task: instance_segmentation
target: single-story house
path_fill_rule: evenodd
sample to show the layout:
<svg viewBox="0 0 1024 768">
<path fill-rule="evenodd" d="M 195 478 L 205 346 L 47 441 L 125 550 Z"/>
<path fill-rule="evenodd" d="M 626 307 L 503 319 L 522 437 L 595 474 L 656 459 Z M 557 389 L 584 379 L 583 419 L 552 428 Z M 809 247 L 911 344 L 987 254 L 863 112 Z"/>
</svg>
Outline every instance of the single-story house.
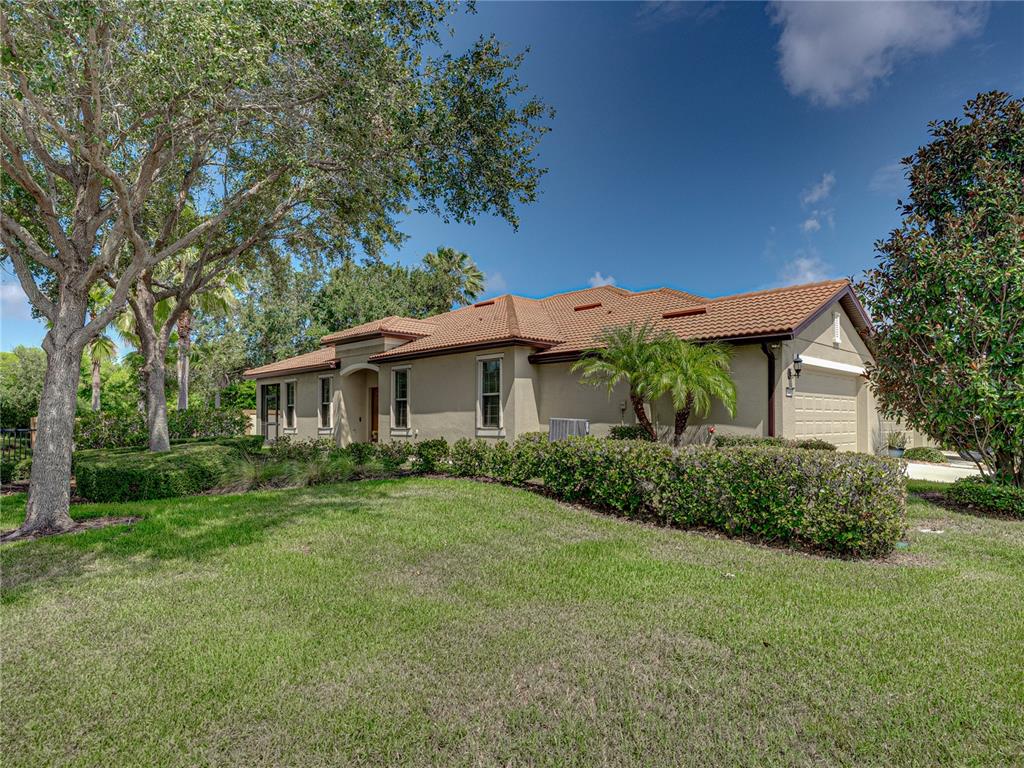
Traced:
<svg viewBox="0 0 1024 768">
<path fill-rule="evenodd" d="M 864 339 L 871 333 L 870 321 L 848 281 L 840 279 L 710 299 L 668 288 L 635 292 L 614 286 L 600 286 L 537 299 L 505 295 L 425 319 L 391 316 L 323 336 L 318 350 L 248 370 L 244 375 L 257 381 L 260 428 L 266 437 L 328 438 L 337 442 L 475 438 L 510 440 L 524 433 L 547 430 L 550 418 L 587 419 L 591 435 L 606 435 L 612 426 L 635 422 L 625 385 L 612 392 L 582 384 L 570 364 L 597 345 L 605 328 L 637 321 L 694 341 L 720 340 L 733 346 L 732 373 L 738 392 L 735 418 L 717 403 L 705 419 L 692 419 L 695 433 L 710 424 L 719 432 L 821 438 L 846 451 L 877 451 L 883 426 L 865 379 L 865 366 L 872 358 Z M 653 405 L 651 417 L 667 437 L 674 419 L 668 399 Z"/>
</svg>

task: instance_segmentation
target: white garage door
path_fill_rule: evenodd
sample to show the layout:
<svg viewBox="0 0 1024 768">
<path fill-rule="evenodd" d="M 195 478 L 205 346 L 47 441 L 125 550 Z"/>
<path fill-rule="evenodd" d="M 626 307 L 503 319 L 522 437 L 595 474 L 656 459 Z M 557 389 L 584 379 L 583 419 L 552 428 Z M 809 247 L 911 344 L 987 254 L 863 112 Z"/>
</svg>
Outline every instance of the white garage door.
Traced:
<svg viewBox="0 0 1024 768">
<path fill-rule="evenodd" d="M 859 381 L 855 376 L 809 371 L 805 369 L 799 377 L 794 395 L 795 417 L 795 437 L 800 438 L 818 438 L 834 444 L 840 450 L 857 451 L 857 392 Z"/>
</svg>

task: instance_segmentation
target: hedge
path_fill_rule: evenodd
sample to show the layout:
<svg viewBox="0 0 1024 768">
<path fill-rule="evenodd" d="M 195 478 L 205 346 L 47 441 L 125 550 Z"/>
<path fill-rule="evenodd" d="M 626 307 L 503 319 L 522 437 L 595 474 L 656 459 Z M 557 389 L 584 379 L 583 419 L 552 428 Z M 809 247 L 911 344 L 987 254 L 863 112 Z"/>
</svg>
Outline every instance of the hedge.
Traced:
<svg viewBox="0 0 1024 768">
<path fill-rule="evenodd" d="M 95 502 L 114 502 L 166 498 L 194 495 L 235 482 L 244 472 L 246 460 L 237 446 L 209 443 L 189 443 L 173 446 L 170 451 L 157 453 L 135 449 L 91 450 L 77 451 L 74 456 L 74 472 L 78 495 Z"/>
<path fill-rule="evenodd" d="M 945 492 L 946 498 L 956 503 L 988 514 L 1005 515 L 1024 519 L 1024 488 L 996 482 L 976 477 L 958 479 Z"/>
<path fill-rule="evenodd" d="M 742 435 L 724 434 L 715 436 L 714 446 L 721 447 L 765 446 L 794 448 L 809 450 L 823 450 L 836 451 L 836 445 L 816 438 L 798 439 L 788 439 L 780 437 L 772 437 L 749 435 Z"/>
<path fill-rule="evenodd" d="M 905 489 L 899 462 L 867 455 L 760 445 L 729 448 L 690 447 L 677 452 L 663 444 L 584 437 L 553 442 L 532 438 L 511 444 L 461 440 L 452 447 L 452 473 L 461 476 L 485 476 L 517 484 L 537 476 L 552 495 L 568 502 L 582 502 L 630 516 L 655 517 L 666 523 L 686 527 L 711 527 L 731 535 L 741 535 L 848 556 L 877 556 L 891 551 L 904 531 Z"/>
<path fill-rule="evenodd" d="M 125 413 L 94 412 L 89 411 L 78 415 L 75 424 L 75 446 L 80 449 L 144 447 L 148 444 L 148 432 L 143 414 L 136 411 Z M 194 407 L 184 410 L 169 410 L 168 415 L 168 432 L 171 443 L 197 439 L 204 440 L 244 436 L 249 423 L 248 416 L 240 409 L 217 409 L 206 407 Z"/>
<path fill-rule="evenodd" d="M 902 457 L 905 460 L 921 461 L 935 463 L 947 463 L 947 459 L 944 453 L 937 449 L 929 447 L 914 447 L 905 450 Z"/>
<path fill-rule="evenodd" d="M 610 427 L 609 434 L 609 439 L 628 440 L 654 441 L 650 434 L 642 425 L 636 424 L 629 424 L 627 425 L 614 425 Z"/>
</svg>

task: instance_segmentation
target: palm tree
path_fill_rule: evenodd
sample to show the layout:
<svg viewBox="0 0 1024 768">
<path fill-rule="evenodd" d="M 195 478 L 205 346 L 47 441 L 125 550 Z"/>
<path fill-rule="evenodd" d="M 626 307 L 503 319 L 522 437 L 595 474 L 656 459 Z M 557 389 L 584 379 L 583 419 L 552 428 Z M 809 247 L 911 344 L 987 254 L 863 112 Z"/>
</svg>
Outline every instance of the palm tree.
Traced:
<svg viewBox="0 0 1024 768">
<path fill-rule="evenodd" d="M 107 334 L 99 334 L 88 343 L 87 348 L 91 365 L 91 385 L 92 389 L 91 400 L 91 409 L 98 412 L 101 408 L 101 364 L 110 361 L 116 355 L 116 344 Z"/>
<path fill-rule="evenodd" d="M 433 253 L 428 253 L 423 260 L 425 265 L 432 271 L 441 276 L 445 277 L 450 284 L 455 303 L 470 304 L 484 291 L 485 286 L 483 274 L 468 254 L 449 247 L 440 247 Z"/>
<path fill-rule="evenodd" d="M 639 325 L 632 323 L 628 325 L 605 330 L 601 338 L 602 347 L 594 350 L 575 362 L 570 369 L 574 372 L 582 372 L 581 381 L 594 386 L 606 386 L 610 396 L 618 384 L 625 382 L 629 387 L 629 397 L 638 423 L 645 429 L 652 440 L 657 438 L 654 427 L 644 408 L 644 404 L 657 390 L 662 362 L 659 352 L 661 338 L 653 338 L 650 324 Z"/>
<path fill-rule="evenodd" d="M 707 415 L 715 399 L 720 400 L 731 416 L 735 417 L 736 389 L 730 373 L 731 349 L 721 343 L 696 344 L 685 341 L 673 335 L 667 335 L 658 339 L 659 372 L 653 390 L 656 397 L 666 393 L 670 396 L 675 412 L 673 438 L 673 445 L 679 446 L 690 417 L 694 413 L 702 417 Z"/>
</svg>

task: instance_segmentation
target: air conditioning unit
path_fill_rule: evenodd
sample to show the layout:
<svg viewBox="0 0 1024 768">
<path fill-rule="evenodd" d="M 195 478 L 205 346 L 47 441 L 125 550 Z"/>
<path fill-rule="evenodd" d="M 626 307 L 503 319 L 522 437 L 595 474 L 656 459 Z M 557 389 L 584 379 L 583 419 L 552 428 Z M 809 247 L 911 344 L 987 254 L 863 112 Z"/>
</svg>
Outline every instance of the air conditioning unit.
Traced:
<svg viewBox="0 0 1024 768">
<path fill-rule="evenodd" d="M 589 435 L 589 420 L 585 419 L 561 418 L 551 418 L 549 421 L 549 441 L 555 441 L 562 440 L 571 436 L 584 436 Z"/>
</svg>

